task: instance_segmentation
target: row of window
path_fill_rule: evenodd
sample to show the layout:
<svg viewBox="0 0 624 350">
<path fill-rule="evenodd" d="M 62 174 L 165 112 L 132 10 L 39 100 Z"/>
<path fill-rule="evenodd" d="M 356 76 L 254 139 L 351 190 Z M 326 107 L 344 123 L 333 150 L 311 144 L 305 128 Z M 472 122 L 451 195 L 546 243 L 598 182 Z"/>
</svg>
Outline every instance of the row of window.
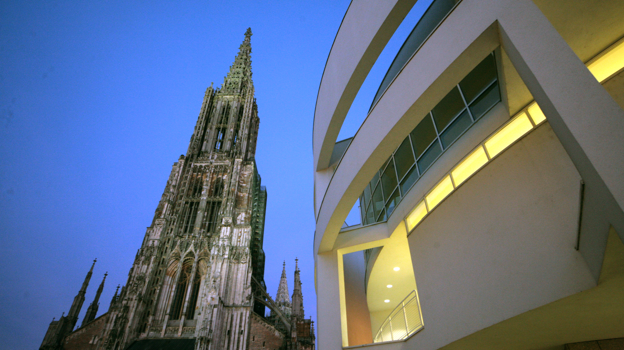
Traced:
<svg viewBox="0 0 624 350">
<path fill-rule="evenodd" d="M 364 225 L 386 220 L 404 195 L 411 187 L 445 150 L 471 126 L 497 103 L 500 102 L 500 95 L 495 58 L 493 52 L 481 62 L 433 108 L 404 140 L 376 174 L 360 196 L 360 206 L 362 221 Z"/>
<path fill-rule="evenodd" d="M 436 184 L 412 210 L 405 219 L 408 232 L 412 231 L 423 219 L 459 186 L 494 158 L 521 138 L 547 120 L 538 103 L 534 102 L 515 115 L 512 119 L 489 137 L 463 159 Z"/>
</svg>

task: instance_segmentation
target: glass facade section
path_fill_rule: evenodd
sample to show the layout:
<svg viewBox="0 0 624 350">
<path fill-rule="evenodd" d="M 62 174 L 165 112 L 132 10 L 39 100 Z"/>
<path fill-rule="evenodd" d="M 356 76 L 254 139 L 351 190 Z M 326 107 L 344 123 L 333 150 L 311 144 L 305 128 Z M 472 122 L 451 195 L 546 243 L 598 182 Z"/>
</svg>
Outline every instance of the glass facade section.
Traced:
<svg viewBox="0 0 624 350">
<path fill-rule="evenodd" d="M 500 100 L 500 95 L 499 91 L 498 84 L 495 82 L 476 99 L 470 105 L 470 110 L 475 120 L 479 119 L 483 115 L 491 108 L 492 104 Z"/>
<path fill-rule="evenodd" d="M 419 172 L 422 173 L 433 163 L 442 152 L 441 146 L 436 140 L 429 148 L 420 158 L 417 163 L 418 165 Z"/>
<path fill-rule="evenodd" d="M 465 157 L 448 173 L 444 175 L 442 180 L 431 189 L 428 193 L 404 219 L 409 235 L 412 231 L 423 219 L 430 212 L 459 186 L 496 156 L 502 152 L 515 142 L 537 127 L 546 120 L 536 102 L 532 102 L 528 107 L 518 113 L 507 123 L 502 126 L 492 135 Z M 540 120 L 540 122 L 532 124 L 529 120 L 529 115 L 533 111 L 535 115 L 530 117 L 534 120 Z M 394 204 L 396 207 L 396 199 Z"/>
<path fill-rule="evenodd" d="M 446 130 L 441 134 L 440 138 L 444 147 L 448 147 L 454 141 L 466 130 L 471 126 L 473 122 L 467 110 L 466 110 L 461 113 Z"/>
<path fill-rule="evenodd" d="M 410 168 L 414 161 L 414 157 L 412 152 L 411 145 L 409 138 L 406 138 L 396 151 L 394 155 L 395 163 L 398 179 L 401 180 Z"/>
<path fill-rule="evenodd" d="M 493 55 L 489 55 L 462 80 L 459 85 L 465 98 L 467 103 L 471 103 L 474 99 L 482 93 L 484 89 L 491 85 L 497 78 L 495 59 Z"/>
<path fill-rule="evenodd" d="M 413 145 L 414 151 L 416 157 L 420 157 L 436 138 L 437 134 L 431 118 L 430 114 L 427 114 L 423 120 L 419 123 L 411 133 L 411 140 Z"/>
<path fill-rule="evenodd" d="M 439 157 L 450 146 L 481 117 L 500 101 L 500 93 L 497 78 L 496 60 L 492 52 L 481 62 L 428 113 L 419 123 L 374 176 L 360 197 L 361 212 L 363 225 L 370 224 L 386 220 L 407 192 L 422 175 Z"/>
<path fill-rule="evenodd" d="M 460 93 L 458 88 L 456 87 L 444 97 L 432 111 L 433 117 L 438 131 L 440 131 L 447 127 L 454 118 L 465 108 L 465 104 Z"/>
</svg>

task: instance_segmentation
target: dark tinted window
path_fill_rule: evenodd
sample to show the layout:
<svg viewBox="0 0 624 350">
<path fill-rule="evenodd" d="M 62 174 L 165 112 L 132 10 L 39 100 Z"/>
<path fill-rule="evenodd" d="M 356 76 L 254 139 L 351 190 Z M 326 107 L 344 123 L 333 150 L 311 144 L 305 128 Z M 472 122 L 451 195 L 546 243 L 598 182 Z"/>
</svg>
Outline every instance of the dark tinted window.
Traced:
<svg viewBox="0 0 624 350">
<path fill-rule="evenodd" d="M 418 166 L 420 173 L 424 172 L 431 164 L 441 153 L 442 151 L 440 146 L 438 142 L 432 144 L 430 148 L 425 152 L 418 162 Z"/>
<path fill-rule="evenodd" d="M 451 122 L 454 117 L 458 115 L 461 110 L 466 107 L 463 100 L 457 87 L 456 87 L 444 97 L 432 111 L 433 116 L 438 132 L 442 132 L 443 129 Z"/>
<path fill-rule="evenodd" d="M 397 181 L 395 172 L 394 167 L 394 161 L 390 160 L 387 167 L 382 175 L 381 182 L 383 186 L 384 196 L 387 199 L 397 185 Z"/>
<path fill-rule="evenodd" d="M 470 109 L 473 116 L 475 120 L 479 118 L 487 112 L 493 106 L 500 101 L 500 95 L 497 82 L 489 88 L 470 105 Z"/>
<path fill-rule="evenodd" d="M 443 145 L 445 149 L 466 130 L 473 123 L 467 111 L 464 111 L 444 132 L 441 136 L 441 140 Z"/>
<path fill-rule="evenodd" d="M 379 173 L 377 170 L 373 176 L 373 177 L 370 184 L 371 184 L 371 189 L 374 189 L 375 185 L 376 185 L 378 180 L 379 180 Z"/>
<path fill-rule="evenodd" d="M 374 210 L 375 217 L 376 216 L 380 213 L 380 211 L 384 205 L 383 197 L 381 191 L 381 186 L 377 186 L 373 193 L 371 206 Z"/>
<path fill-rule="evenodd" d="M 394 155 L 394 159 L 398 177 L 398 179 L 402 179 L 405 174 L 409 169 L 415 161 L 413 156 L 410 142 L 409 138 L 406 138 L 396 151 Z"/>
<path fill-rule="evenodd" d="M 416 127 L 411 133 L 412 142 L 414 149 L 415 157 L 419 157 L 427 148 L 436 137 L 437 136 L 429 113 Z"/>
<path fill-rule="evenodd" d="M 497 74 L 495 60 L 494 56 L 490 54 L 472 71 L 471 71 L 459 84 L 468 104 L 491 83 L 497 78 Z"/>
<path fill-rule="evenodd" d="M 371 197 L 369 196 L 371 195 L 370 184 L 366 186 L 364 192 L 363 191 L 363 196 L 364 206 L 367 206 Z"/>
<path fill-rule="evenodd" d="M 401 191 L 403 195 L 407 192 L 412 185 L 418 178 L 418 173 L 416 167 L 417 166 L 413 166 L 405 177 L 402 181 L 400 187 L 401 187 Z"/>
<path fill-rule="evenodd" d="M 366 213 L 366 221 L 367 223 L 371 223 L 375 221 L 375 217 L 373 211 L 373 206 L 371 205 L 368 209 Z"/>
<path fill-rule="evenodd" d="M 391 194 L 389 201 L 386 205 L 386 211 L 387 215 L 391 215 L 391 214 L 398 203 L 400 199 L 399 191 L 398 188 Z"/>
<path fill-rule="evenodd" d="M 378 222 L 385 221 L 387 217 L 386 214 L 385 209 L 383 209 L 381 213 L 377 218 L 376 221 Z"/>
</svg>

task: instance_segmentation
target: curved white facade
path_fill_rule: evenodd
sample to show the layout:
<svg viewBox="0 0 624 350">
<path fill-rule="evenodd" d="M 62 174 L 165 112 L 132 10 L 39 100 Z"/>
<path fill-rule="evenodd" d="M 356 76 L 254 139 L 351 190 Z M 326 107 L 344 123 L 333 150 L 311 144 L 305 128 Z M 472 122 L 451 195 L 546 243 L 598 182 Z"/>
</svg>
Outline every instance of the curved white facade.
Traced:
<svg viewBox="0 0 624 350">
<path fill-rule="evenodd" d="M 624 147 L 624 73 L 617 66 L 614 73 L 599 77 L 592 65 L 624 62 L 615 56 L 624 35 L 624 3 L 592 1 L 464 0 L 459 2 L 400 71 L 372 109 L 348 147 L 334 147 L 340 127 L 368 71 L 415 1 L 385 1 L 357 0 L 350 5 L 330 53 L 319 90 L 314 123 L 315 216 L 317 221 L 314 244 L 318 314 L 318 345 L 320 350 L 369 344 L 389 311 L 416 285 L 423 328 L 404 340 L 367 345 L 374 348 L 463 349 L 539 349 L 592 340 L 623 337 L 624 299 L 618 296 L 624 286 Z M 501 100 L 448 147 L 414 183 L 386 219 L 377 224 L 340 229 L 348 213 L 371 180 L 406 137 L 441 100 L 488 55 L 495 54 Z M 490 154 L 487 142 L 523 113 L 529 128 L 500 153 Z M 480 146 L 487 152 L 487 162 L 460 184 L 452 171 Z M 433 209 L 430 201 L 440 182 L 448 177 L 451 190 Z M 427 202 L 428 214 L 413 227 L 405 221 L 419 204 Z M 531 109 L 525 109 L 535 100 L 547 119 L 537 123 Z"/>
</svg>

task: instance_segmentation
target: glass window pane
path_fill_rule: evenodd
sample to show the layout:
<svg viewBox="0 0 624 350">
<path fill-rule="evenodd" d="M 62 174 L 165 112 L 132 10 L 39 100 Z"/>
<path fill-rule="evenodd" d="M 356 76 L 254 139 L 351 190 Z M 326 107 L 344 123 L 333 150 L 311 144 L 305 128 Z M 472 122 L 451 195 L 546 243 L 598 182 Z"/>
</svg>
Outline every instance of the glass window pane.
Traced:
<svg viewBox="0 0 624 350">
<path fill-rule="evenodd" d="M 442 151 L 440 146 L 438 142 L 434 142 L 431 146 L 423 155 L 418 161 L 418 168 L 421 174 L 426 170 L 441 153 Z"/>
<path fill-rule="evenodd" d="M 372 189 L 376 186 L 377 182 L 379 179 L 379 171 L 376 171 L 370 183 L 371 189 Z M 382 168 L 383 170 L 383 167 Z"/>
<path fill-rule="evenodd" d="M 493 81 L 497 78 L 497 75 L 495 59 L 493 55 L 489 55 L 459 83 L 466 100 L 469 104 L 473 100 Z"/>
<path fill-rule="evenodd" d="M 363 196 L 361 196 L 359 200 L 360 215 L 361 221 L 362 225 L 366 224 L 366 220 L 365 205 L 363 201 Z"/>
<path fill-rule="evenodd" d="M 465 106 L 465 105 L 457 87 L 455 87 L 437 104 L 432 111 L 433 117 L 437 127 L 438 132 L 442 132 L 442 131 Z"/>
<path fill-rule="evenodd" d="M 405 174 L 414 163 L 415 162 L 412 151 L 409 138 L 406 138 L 396 151 L 394 155 L 394 159 L 398 177 L 401 180 Z"/>
<path fill-rule="evenodd" d="M 373 206 L 371 205 L 368 209 L 366 215 L 366 224 L 369 224 L 374 222 L 375 220 L 375 216 L 373 210 Z"/>
<path fill-rule="evenodd" d="M 383 164 L 380 168 L 380 173 L 382 173 L 392 158 L 392 156 L 390 156 Z"/>
<path fill-rule="evenodd" d="M 386 214 L 385 209 L 383 209 L 381 214 L 377 217 L 376 222 L 381 222 L 386 220 Z"/>
<path fill-rule="evenodd" d="M 432 120 L 429 113 L 414 129 L 410 134 L 416 157 L 420 156 L 437 136 Z"/>
<path fill-rule="evenodd" d="M 489 88 L 471 104 L 470 109 L 475 119 L 476 120 L 482 116 L 492 107 L 501 100 L 497 82 Z"/>
<path fill-rule="evenodd" d="M 400 200 L 400 196 L 399 191 L 397 188 L 391 195 L 389 200 L 386 205 L 386 210 L 388 217 L 392 213 L 394 209 Z"/>
<path fill-rule="evenodd" d="M 397 181 L 394 166 L 394 161 L 391 160 L 385 170 L 383 174 L 381 179 L 381 183 L 383 187 L 384 194 L 385 200 L 391 194 L 397 185 Z"/>
<path fill-rule="evenodd" d="M 375 217 L 377 217 L 384 206 L 383 196 L 382 195 L 381 190 L 381 186 L 377 186 L 373 193 L 371 207 L 373 207 L 374 211 Z"/>
<path fill-rule="evenodd" d="M 401 183 L 400 188 L 401 186 L 401 192 L 405 197 L 405 193 L 409 190 L 412 185 L 418 178 L 418 173 L 416 169 L 416 166 L 413 166 L 407 174 Z"/>
<path fill-rule="evenodd" d="M 466 110 L 443 132 L 440 138 L 445 149 L 463 133 L 472 123 L 472 121 L 467 110 Z"/>
<path fill-rule="evenodd" d="M 368 184 L 365 188 L 362 195 L 363 199 L 363 202 L 360 204 L 364 207 L 367 207 L 369 203 L 371 193 L 370 188 L 371 184 Z"/>
</svg>

